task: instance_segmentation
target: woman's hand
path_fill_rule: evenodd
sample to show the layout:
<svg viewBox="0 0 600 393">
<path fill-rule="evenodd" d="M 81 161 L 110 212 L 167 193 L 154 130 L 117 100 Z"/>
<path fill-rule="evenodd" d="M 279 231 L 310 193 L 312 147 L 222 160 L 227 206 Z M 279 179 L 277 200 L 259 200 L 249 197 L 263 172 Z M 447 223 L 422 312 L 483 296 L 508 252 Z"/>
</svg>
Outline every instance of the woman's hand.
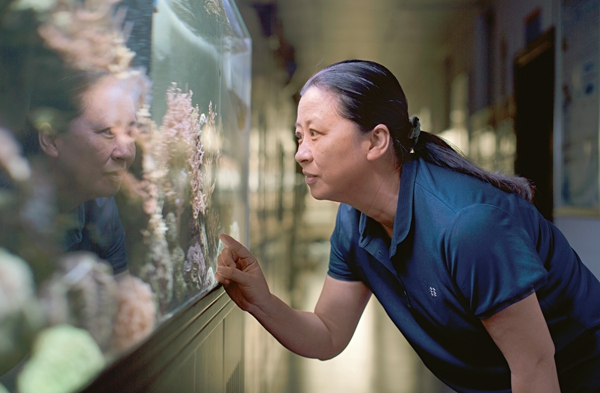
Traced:
<svg viewBox="0 0 600 393">
<path fill-rule="evenodd" d="M 281 343 L 287 348 L 300 355 L 313 358 L 329 359 L 340 353 L 346 346 L 350 340 L 362 313 L 370 297 L 371 291 L 361 282 L 349 282 L 326 277 L 322 292 L 314 312 L 310 312 L 293 309 L 270 292 L 266 280 L 257 260 L 244 246 L 229 236 L 221 235 L 220 237 L 225 246 L 219 257 L 216 278 L 224 287 L 231 298 L 241 309 L 249 312 Z"/>
<path fill-rule="evenodd" d="M 243 310 L 254 314 L 255 308 L 261 308 L 269 299 L 271 295 L 267 282 L 256 258 L 240 243 L 228 235 L 221 234 L 220 239 L 224 244 L 224 248 L 218 257 L 217 273 L 215 275 L 217 281 L 223 285 L 226 291 L 233 301 Z"/>
</svg>

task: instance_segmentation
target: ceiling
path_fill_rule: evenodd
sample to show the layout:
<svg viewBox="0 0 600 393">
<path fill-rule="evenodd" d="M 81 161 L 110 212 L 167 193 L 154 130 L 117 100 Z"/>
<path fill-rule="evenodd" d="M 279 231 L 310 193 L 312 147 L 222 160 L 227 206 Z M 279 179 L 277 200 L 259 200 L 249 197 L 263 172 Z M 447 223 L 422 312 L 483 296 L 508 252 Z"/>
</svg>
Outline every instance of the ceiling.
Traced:
<svg viewBox="0 0 600 393">
<path fill-rule="evenodd" d="M 432 98 L 422 91 L 434 89 L 439 84 L 444 60 L 448 53 L 448 37 L 459 20 L 469 20 L 483 9 L 484 0 L 270 0 L 241 0 L 244 4 L 255 8 L 259 5 L 275 5 L 277 18 L 281 23 L 281 35 L 294 49 L 294 57 L 297 67 L 290 82 L 291 89 L 296 91 L 317 70 L 328 64 L 348 58 L 358 58 L 376 61 L 385 65 L 398 77 L 407 95 L 419 106 Z"/>
<path fill-rule="evenodd" d="M 278 0 L 277 4 L 283 24 L 285 36 L 295 48 L 301 76 L 311 72 L 322 63 L 329 63 L 348 58 L 356 57 L 377 60 L 400 70 L 407 70 L 416 68 L 424 61 L 439 61 L 444 59 L 443 48 L 446 34 L 452 21 L 477 8 L 480 1 L 476 0 Z"/>
</svg>

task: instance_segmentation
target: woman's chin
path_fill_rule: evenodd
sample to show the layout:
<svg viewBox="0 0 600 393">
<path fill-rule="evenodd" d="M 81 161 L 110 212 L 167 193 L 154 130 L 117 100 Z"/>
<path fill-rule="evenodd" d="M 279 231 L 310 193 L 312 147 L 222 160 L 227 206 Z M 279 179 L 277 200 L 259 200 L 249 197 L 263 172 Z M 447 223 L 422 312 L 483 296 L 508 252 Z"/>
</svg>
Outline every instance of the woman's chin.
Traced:
<svg viewBox="0 0 600 393">
<path fill-rule="evenodd" d="M 99 187 L 93 190 L 91 199 L 106 197 L 112 197 L 116 195 L 119 191 L 121 186 L 121 181 L 112 181 L 111 182 L 103 184 Z"/>
<path fill-rule="evenodd" d="M 330 199 L 327 193 L 322 190 L 320 190 L 316 187 L 309 187 L 311 195 L 314 199 L 319 200 L 330 200 Z"/>
</svg>

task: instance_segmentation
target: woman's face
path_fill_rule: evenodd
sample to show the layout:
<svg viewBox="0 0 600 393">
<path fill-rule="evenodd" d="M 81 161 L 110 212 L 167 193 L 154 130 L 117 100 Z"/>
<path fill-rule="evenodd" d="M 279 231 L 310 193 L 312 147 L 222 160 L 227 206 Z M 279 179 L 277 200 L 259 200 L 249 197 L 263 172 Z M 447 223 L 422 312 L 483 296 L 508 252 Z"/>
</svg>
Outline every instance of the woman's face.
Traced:
<svg viewBox="0 0 600 393">
<path fill-rule="evenodd" d="M 368 137 L 362 134 L 355 123 L 340 116 L 336 110 L 337 98 L 334 94 L 311 86 L 302 97 L 299 104 L 295 131 L 299 144 L 295 159 L 301 166 L 313 198 L 345 202 L 356 190 L 358 183 L 367 176 L 366 153 L 369 144 Z"/>
<path fill-rule="evenodd" d="M 108 76 L 102 78 L 83 94 L 83 113 L 71 122 L 67 132 L 57 137 L 56 144 L 58 153 L 57 160 L 57 169 L 73 188 L 62 191 L 78 193 L 77 197 L 83 201 L 103 197 L 115 195 L 119 190 L 124 173 L 131 165 L 135 157 L 135 145 L 132 133 L 136 128 L 135 106 L 132 96 L 124 89 L 120 80 L 115 77 Z"/>
</svg>

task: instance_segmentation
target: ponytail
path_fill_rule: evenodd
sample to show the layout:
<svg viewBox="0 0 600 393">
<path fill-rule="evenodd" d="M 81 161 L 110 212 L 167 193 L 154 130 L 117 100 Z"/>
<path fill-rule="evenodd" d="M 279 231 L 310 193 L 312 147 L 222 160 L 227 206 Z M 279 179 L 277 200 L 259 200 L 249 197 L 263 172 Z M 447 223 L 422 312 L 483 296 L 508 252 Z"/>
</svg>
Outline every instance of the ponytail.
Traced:
<svg viewBox="0 0 600 393">
<path fill-rule="evenodd" d="M 431 133 L 427 132 L 421 131 L 417 143 L 413 146 L 414 154 L 428 162 L 438 166 L 450 169 L 457 172 L 469 175 L 488 183 L 506 192 L 515 193 L 519 195 L 530 202 L 532 202 L 534 194 L 534 187 L 527 179 L 519 176 L 509 176 L 498 173 L 493 173 L 483 170 L 456 151 L 441 138 Z"/>
</svg>

